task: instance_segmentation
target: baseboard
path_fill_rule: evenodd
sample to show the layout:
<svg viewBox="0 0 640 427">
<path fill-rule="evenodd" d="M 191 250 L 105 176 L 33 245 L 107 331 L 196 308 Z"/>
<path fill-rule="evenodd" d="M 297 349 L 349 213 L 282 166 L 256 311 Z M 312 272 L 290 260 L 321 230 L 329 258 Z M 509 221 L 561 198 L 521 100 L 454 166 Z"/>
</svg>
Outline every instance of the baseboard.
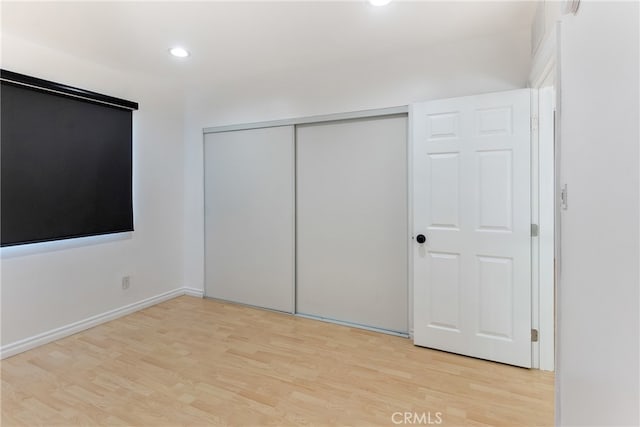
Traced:
<svg viewBox="0 0 640 427">
<path fill-rule="evenodd" d="M 97 315 L 24 339 L 0 347 L 0 359 L 6 358 L 48 343 L 71 335 L 109 321 L 174 298 L 180 296 L 185 295 L 203 298 L 203 291 L 198 289 L 187 287 L 183 287 L 167 292 Z"/>
<path fill-rule="evenodd" d="M 204 292 L 202 289 L 198 289 L 189 287 L 184 287 L 182 288 L 184 291 L 184 295 L 200 298 L 204 298 Z"/>
</svg>

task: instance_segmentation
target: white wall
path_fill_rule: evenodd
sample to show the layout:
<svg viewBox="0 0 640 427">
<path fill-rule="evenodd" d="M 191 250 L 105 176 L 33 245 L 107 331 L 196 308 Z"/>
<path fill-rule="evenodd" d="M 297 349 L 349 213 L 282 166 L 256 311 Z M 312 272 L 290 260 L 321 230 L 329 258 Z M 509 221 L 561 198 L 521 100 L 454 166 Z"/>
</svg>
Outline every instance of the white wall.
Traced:
<svg viewBox="0 0 640 427">
<path fill-rule="evenodd" d="M 213 93 L 203 88 L 197 92 L 188 93 L 185 123 L 185 178 L 186 182 L 185 201 L 185 285 L 203 289 L 203 204 L 202 127 L 232 124 L 405 105 L 417 101 L 512 89 L 525 87 L 530 65 L 530 32 L 526 30 L 509 36 L 501 35 L 440 45 L 418 51 L 405 51 L 400 45 L 396 56 L 326 64 L 321 67 L 295 69 L 276 75 L 263 75 L 240 86 L 231 86 Z"/>
<path fill-rule="evenodd" d="M 558 335 L 557 384 L 558 421 L 560 425 L 639 425 L 640 394 L 639 389 L 639 319 L 639 123 L 639 4 L 635 2 L 619 3 L 582 1 L 577 16 L 563 16 L 560 33 L 560 183 L 568 184 L 568 209 L 561 212 L 560 280 L 558 286 Z"/>
<path fill-rule="evenodd" d="M 183 125 L 181 96 L 164 82 L 155 80 L 152 76 L 143 76 L 108 68 L 7 35 L 2 34 L 2 68 L 139 102 L 141 108 L 134 113 L 133 146 L 134 154 L 134 208 L 135 230 L 128 238 L 107 242 L 80 245 L 64 249 L 69 243 L 2 249 L 1 276 L 2 318 L 2 346 L 165 292 L 182 287 L 183 219 Z M 132 283 L 128 291 L 122 291 L 120 282 L 122 275 L 131 275 Z"/>
</svg>

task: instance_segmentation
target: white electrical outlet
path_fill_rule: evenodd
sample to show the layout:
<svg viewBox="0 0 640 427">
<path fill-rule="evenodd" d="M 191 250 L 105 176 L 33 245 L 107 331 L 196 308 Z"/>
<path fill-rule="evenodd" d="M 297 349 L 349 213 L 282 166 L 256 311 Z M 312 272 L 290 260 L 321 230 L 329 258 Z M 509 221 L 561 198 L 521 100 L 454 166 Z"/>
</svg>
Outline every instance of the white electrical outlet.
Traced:
<svg viewBox="0 0 640 427">
<path fill-rule="evenodd" d="M 125 290 L 129 289 L 130 285 L 130 276 L 125 276 L 123 277 L 122 278 L 122 289 Z"/>
</svg>

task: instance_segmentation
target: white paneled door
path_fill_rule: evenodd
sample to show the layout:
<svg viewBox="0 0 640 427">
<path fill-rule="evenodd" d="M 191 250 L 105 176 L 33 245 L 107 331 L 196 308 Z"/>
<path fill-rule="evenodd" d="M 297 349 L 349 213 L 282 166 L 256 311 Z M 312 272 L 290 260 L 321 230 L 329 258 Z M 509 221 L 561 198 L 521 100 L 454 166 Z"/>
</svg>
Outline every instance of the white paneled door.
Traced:
<svg viewBox="0 0 640 427">
<path fill-rule="evenodd" d="M 413 164 L 413 208 L 414 316 L 414 344 L 423 346 L 524 367 L 531 367 L 531 242 L 530 171 L 530 89 L 425 102 L 412 105 L 410 112 Z"/>
</svg>

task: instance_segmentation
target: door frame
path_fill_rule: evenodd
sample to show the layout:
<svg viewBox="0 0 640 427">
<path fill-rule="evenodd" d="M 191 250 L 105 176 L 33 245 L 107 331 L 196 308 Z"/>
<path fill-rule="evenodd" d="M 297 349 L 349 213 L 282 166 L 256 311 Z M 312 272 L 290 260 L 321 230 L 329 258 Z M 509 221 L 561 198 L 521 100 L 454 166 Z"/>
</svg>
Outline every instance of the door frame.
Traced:
<svg viewBox="0 0 640 427">
<path fill-rule="evenodd" d="M 556 178 L 558 173 L 556 162 L 558 150 L 557 139 L 556 104 L 559 80 L 557 74 L 558 55 L 557 46 L 558 23 L 556 23 L 537 47 L 528 81 L 534 93 L 541 102 L 536 106 L 539 116 L 539 128 L 537 146 L 543 150 L 538 167 L 541 186 L 538 197 L 532 201 L 546 211 L 540 219 L 540 236 L 538 240 L 540 260 L 546 260 L 538 266 L 538 281 L 534 282 L 539 300 L 538 314 L 539 341 L 535 347 L 535 366 L 542 370 L 555 371 L 556 330 L 556 291 L 558 260 L 558 208 L 556 204 L 557 184 Z M 545 183 L 542 173 L 552 180 Z M 544 102 L 552 104 L 545 107 Z"/>
<path fill-rule="evenodd" d="M 546 48 L 541 54 L 538 63 L 544 64 L 536 67 L 529 80 L 537 101 L 536 110 L 538 114 L 538 126 L 535 143 L 537 150 L 538 163 L 537 168 L 538 196 L 531 201 L 536 204 L 539 214 L 540 233 L 537 242 L 540 261 L 536 269 L 538 275 L 534 283 L 537 293 L 539 303 L 537 309 L 539 316 L 535 327 L 539 329 L 539 342 L 534 344 L 534 359 L 538 368 L 547 371 L 555 371 L 556 326 L 556 287 L 557 251 L 556 236 L 557 232 L 556 179 L 556 155 L 557 151 L 556 136 L 556 88 L 557 78 L 556 57 L 553 49 Z M 552 46 L 555 41 L 555 37 L 549 37 L 544 44 Z"/>
<path fill-rule="evenodd" d="M 296 176 L 297 152 L 296 130 L 299 125 L 318 124 L 363 119 L 369 119 L 392 116 L 407 116 L 407 138 L 405 142 L 406 150 L 410 148 L 410 140 L 409 135 L 410 127 L 408 123 L 409 105 L 399 105 L 399 106 L 308 116 L 297 117 L 264 121 L 206 127 L 202 129 L 203 191 L 202 190 L 204 230 L 206 229 L 205 172 L 206 166 L 204 153 L 206 136 L 208 134 L 277 127 L 290 126 L 294 127 L 294 157 L 293 161 L 294 179 L 293 191 L 294 203 L 294 234 L 293 238 L 294 258 L 294 276 L 292 285 L 293 311 L 287 313 L 295 316 L 317 320 L 406 338 L 410 337 L 409 333 L 395 331 L 344 321 L 323 317 L 298 313 L 296 304 L 297 280 L 297 225 Z M 406 251 L 408 272 L 406 284 L 407 290 L 407 328 L 409 332 L 413 323 L 412 296 L 412 270 L 410 258 L 411 254 L 409 246 Z M 206 258 L 207 244 L 206 237 L 203 241 L 203 298 L 220 299 L 207 295 L 206 289 L 207 275 Z M 239 302 L 221 300 L 235 304 L 246 305 L 259 309 L 272 310 L 268 308 L 244 304 Z M 410 197 L 411 191 L 409 182 L 407 182 L 407 201 Z M 407 222 L 407 233 L 410 233 L 412 224 Z M 408 171 L 407 180 L 412 176 Z M 412 213 L 408 209 L 409 219 Z"/>
<path fill-rule="evenodd" d="M 554 75 L 555 63 L 550 63 L 541 70 L 541 75 L 536 80 L 537 86 L 532 86 L 531 107 L 532 124 L 531 129 L 531 221 L 538 226 L 538 237 L 532 237 L 531 268 L 531 305 L 531 328 L 538 330 L 538 342 L 531 342 L 531 353 L 532 369 L 554 371 L 555 349 L 555 281 L 553 276 L 555 269 L 553 252 L 555 237 L 554 222 L 553 224 L 555 192 L 553 180 L 551 185 L 540 185 L 540 174 L 554 174 L 555 161 L 547 156 L 539 158 L 539 144 L 553 147 L 553 128 L 553 120 L 549 121 L 549 115 L 545 114 L 541 123 L 540 108 L 549 108 L 548 101 L 554 102 L 550 108 L 555 109 L 555 94 L 544 93 L 542 97 L 546 105 L 540 106 L 540 94 L 543 88 Z M 413 175 L 413 151 L 414 137 L 410 120 L 409 122 L 409 147 L 407 154 L 408 188 L 408 212 L 409 236 L 413 236 L 414 224 Z M 416 248 L 412 238 L 408 239 L 409 297 L 409 335 L 413 340 L 414 330 L 413 302 L 414 296 L 414 271 L 413 252 Z M 541 218 L 540 213 L 541 206 L 546 209 Z M 552 219 L 550 225 L 548 219 L 550 214 Z M 544 113 L 550 113 L 547 109 Z"/>
</svg>

